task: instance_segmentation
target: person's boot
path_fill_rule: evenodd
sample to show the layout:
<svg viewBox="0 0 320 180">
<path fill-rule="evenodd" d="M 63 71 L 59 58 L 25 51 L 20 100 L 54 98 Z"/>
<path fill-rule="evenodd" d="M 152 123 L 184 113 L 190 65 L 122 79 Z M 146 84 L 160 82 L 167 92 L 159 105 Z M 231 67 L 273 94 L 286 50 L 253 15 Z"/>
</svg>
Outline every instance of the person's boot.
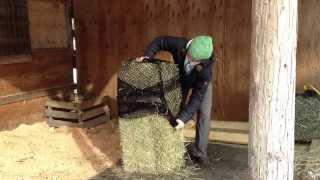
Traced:
<svg viewBox="0 0 320 180">
<path fill-rule="evenodd" d="M 208 167 L 210 166 L 210 162 L 208 157 L 200 157 L 195 155 L 193 148 L 189 148 L 187 152 L 187 153 L 189 157 L 193 163 L 194 164 L 196 164 L 200 166 L 201 167 Z"/>
<path fill-rule="evenodd" d="M 199 166 L 205 168 L 210 167 L 211 164 L 209 158 L 207 157 L 198 157 L 197 161 L 196 161 Z"/>
</svg>

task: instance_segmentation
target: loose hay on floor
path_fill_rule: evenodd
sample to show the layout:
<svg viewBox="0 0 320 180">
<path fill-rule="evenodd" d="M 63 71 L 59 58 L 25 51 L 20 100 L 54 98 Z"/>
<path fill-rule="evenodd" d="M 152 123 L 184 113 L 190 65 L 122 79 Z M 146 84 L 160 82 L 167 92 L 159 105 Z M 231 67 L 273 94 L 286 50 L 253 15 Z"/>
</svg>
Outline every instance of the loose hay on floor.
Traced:
<svg viewBox="0 0 320 180">
<path fill-rule="evenodd" d="M 154 174 L 166 174 L 171 173 L 177 170 L 181 170 L 184 166 L 184 158 L 185 148 L 183 142 L 183 133 L 180 131 L 175 131 L 166 118 L 156 114 L 152 114 L 144 112 L 137 112 L 121 119 L 119 124 L 121 139 L 121 143 L 123 151 L 123 163 L 125 171 L 133 173 L 131 172 Z"/>
<path fill-rule="evenodd" d="M 296 175 L 299 179 L 318 180 L 320 179 L 320 140 L 314 140 L 311 145 L 296 145 L 295 148 L 295 171 Z"/>
</svg>

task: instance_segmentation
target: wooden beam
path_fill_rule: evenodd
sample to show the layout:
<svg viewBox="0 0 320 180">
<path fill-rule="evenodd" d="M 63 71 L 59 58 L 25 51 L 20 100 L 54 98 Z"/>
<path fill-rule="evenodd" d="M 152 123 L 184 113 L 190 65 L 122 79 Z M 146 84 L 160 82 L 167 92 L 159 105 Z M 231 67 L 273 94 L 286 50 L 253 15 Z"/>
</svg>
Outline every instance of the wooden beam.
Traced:
<svg viewBox="0 0 320 180">
<path fill-rule="evenodd" d="M 236 130 L 249 131 L 249 126 L 248 122 L 229 121 L 217 121 L 215 120 L 211 122 L 211 127 L 214 129 L 227 129 Z"/>
<path fill-rule="evenodd" d="M 33 61 L 31 60 L 33 59 L 31 54 L 29 55 L 14 55 L 4 56 L 0 56 L 0 65 L 14 64 L 21 63 L 25 63 Z"/>
<path fill-rule="evenodd" d="M 46 106 L 55 108 L 59 108 L 73 110 L 77 109 L 77 105 L 76 104 L 72 102 L 60 101 L 53 100 L 49 100 L 46 102 Z"/>
<path fill-rule="evenodd" d="M 294 136 L 295 114 L 296 65 L 297 30 L 298 14 L 298 0 L 289 0 L 269 1 L 253 0 L 252 21 L 253 26 L 252 37 L 251 62 L 250 66 L 251 72 L 249 113 L 250 121 L 250 134 L 249 153 L 248 157 L 249 161 L 249 179 L 254 180 L 294 180 Z"/>
<path fill-rule="evenodd" d="M 230 132 L 216 131 L 212 130 L 214 131 L 210 131 L 209 138 L 210 141 L 227 143 L 234 144 L 238 144 L 247 145 L 249 140 L 248 139 L 248 134 L 234 132 Z M 184 136 L 187 138 L 195 138 L 195 129 L 188 129 L 184 130 Z"/>
<path fill-rule="evenodd" d="M 26 92 L 21 93 L 7 96 L 4 96 L 0 97 L 0 105 L 8 104 L 21 101 L 28 100 L 41 97 L 58 94 L 59 91 L 63 91 L 65 90 L 72 89 L 74 85 L 73 84 L 69 84 L 67 85 L 51 88 L 42 89 Z"/>
<path fill-rule="evenodd" d="M 51 127 L 59 127 L 63 126 L 74 127 L 79 127 L 79 123 L 75 122 L 66 121 L 51 119 L 53 118 L 49 118 L 47 121 L 47 124 Z"/>
<path fill-rule="evenodd" d="M 225 143 L 238 144 L 247 145 L 249 140 L 248 137 L 248 132 L 249 134 L 248 127 L 248 123 L 246 122 L 237 122 L 231 121 L 233 122 L 227 121 L 212 121 L 211 124 L 211 128 L 209 138 L 210 141 L 221 142 Z M 192 125 L 189 124 L 187 128 L 184 131 L 184 136 L 187 138 L 194 138 L 195 136 L 195 123 L 190 124 Z"/>
</svg>

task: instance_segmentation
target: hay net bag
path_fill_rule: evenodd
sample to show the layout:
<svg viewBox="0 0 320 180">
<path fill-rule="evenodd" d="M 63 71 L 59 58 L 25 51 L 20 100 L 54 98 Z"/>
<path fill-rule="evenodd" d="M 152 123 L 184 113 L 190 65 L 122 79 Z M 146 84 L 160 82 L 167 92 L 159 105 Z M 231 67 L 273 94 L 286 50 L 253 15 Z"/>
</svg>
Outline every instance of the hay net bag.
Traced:
<svg viewBox="0 0 320 180">
<path fill-rule="evenodd" d="M 118 74 L 118 98 L 119 116 L 127 115 L 136 111 L 147 110 L 152 113 L 157 112 L 161 114 L 169 114 L 176 117 L 179 112 L 181 104 L 181 89 L 179 81 L 179 73 L 177 65 L 172 63 L 156 59 L 152 59 L 151 62 L 136 62 L 132 60 L 122 66 Z"/>
<path fill-rule="evenodd" d="M 309 143 L 313 140 L 311 139 L 320 138 L 320 100 L 319 96 L 312 95 L 308 95 L 307 93 L 303 94 L 298 94 L 296 97 L 296 102 L 295 100 L 296 105 L 295 118 L 295 141 L 301 143 Z"/>
</svg>

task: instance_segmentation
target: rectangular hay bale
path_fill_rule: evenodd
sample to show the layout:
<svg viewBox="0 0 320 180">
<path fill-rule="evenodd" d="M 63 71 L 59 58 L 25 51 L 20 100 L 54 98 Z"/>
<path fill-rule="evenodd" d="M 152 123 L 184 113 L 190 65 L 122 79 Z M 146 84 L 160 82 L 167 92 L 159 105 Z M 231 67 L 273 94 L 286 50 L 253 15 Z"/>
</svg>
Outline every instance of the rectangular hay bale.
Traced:
<svg viewBox="0 0 320 180">
<path fill-rule="evenodd" d="M 120 124 L 119 124 L 121 139 L 121 143 L 123 151 L 123 155 L 124 171 L 131 172 L 153 174 L 167 174 L 172 173 L 177 170 L 181 170 L 184 166 L 184 157 L 185 149 L 183 141 L 183 135 L 182 131 L 175 131 L 165 117 L 155 114 L 136 112 L 125 117 L 120 118 Z"/>
</svg>

